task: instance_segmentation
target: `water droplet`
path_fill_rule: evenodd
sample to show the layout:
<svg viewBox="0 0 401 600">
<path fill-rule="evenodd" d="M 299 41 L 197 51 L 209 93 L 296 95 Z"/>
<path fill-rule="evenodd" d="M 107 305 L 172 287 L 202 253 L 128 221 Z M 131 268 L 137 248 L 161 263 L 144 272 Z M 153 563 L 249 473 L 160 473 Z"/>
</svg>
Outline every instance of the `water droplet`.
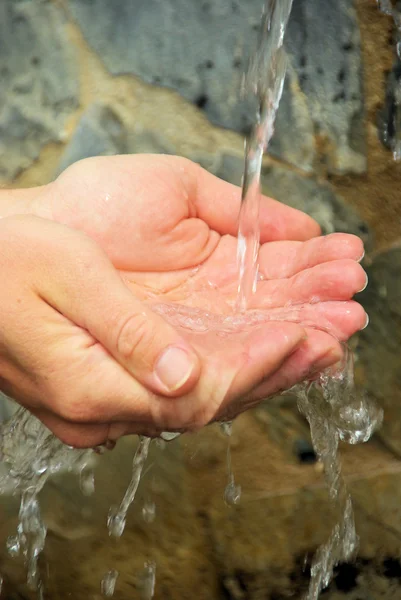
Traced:
<svg viewBox="0 0 401 600">
<path fill-rule="evenodd" d="M 82 492 L 85 496 L 89 496 L 93 494 L 95 490 L 95 482 L 94 473 L 92 469 L 85 468 L 80 471 L 80 488 Z"/>
<path fill-rule="evenodd" d="M 146 501 L 142 509 L 142 514 L 143 520 L 147 523 L 151 523 L 155 520 L 156 512 L 156 506 L 154 502 L 147 500 L 149 501 Z"/>
<path fill-rule="evenodd" d="M 162 432 L 160 436 L 164 441 L 168 442 L 173 440 L 177 438 L 181 435 L 180 433 L 172 432 Z"/>
<path fill-rule="evenodd" d="M 126 519 L 124 514 L 119 514 L 119 507 L 111 507 L 109 513 L 107 523 L 109 534 L 115 537 L 121 537 L 124 531 L 126 523 Z"/>
<path fill-rule="evenodd" d="M 141 578 L 141 596 L 142 600 L 150 600 L 154 597 L 156 578 L 156 564 L 151 561 L 145 563 L 145 568 L 143 574 Z"/>
<path fill-rule="evenodd" d="M 117 580 L 119 574 L 117 570 L 114 569 L 107 572 L 104 576 L 101 582 L 101 592 L 103 596 L 108 597 L 113 597 Z"/>
<path fill-rule="evenodd" d="M 9 536 L 6 543 L 7 550 L 10 556 L 14 558 L 18 556 L 20 552 L 20 545 L 19 541 L 18 536 Z"/>
<path fill-rule="evenodd" d="M 238 504 L 240 500 L 241 496 L 241 486 L 237 484 L 237 486 L 233 480 L 226 485 L 225 491 L 224 498 L 227 505 L 232 506 Z"/>
</svg>

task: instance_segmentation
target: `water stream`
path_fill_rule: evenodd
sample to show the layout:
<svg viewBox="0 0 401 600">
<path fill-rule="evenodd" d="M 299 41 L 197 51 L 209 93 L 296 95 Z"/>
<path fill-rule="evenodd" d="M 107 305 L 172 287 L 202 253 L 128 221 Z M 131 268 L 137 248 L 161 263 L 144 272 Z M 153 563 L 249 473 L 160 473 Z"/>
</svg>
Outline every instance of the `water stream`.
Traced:
<svg viewBox="0 0 401 600">
<path fill-rule="evenodd" d="M 380 410 L 356 394 L 354 386 L 352 354 L 344 347 L 344 365 L 334 373 L 326 370 L 314 384 L 304 383 L 295 390 L 299 408 L 309 422 L 313 446 L 323 465 L 331 499 L 335 505 L 338 520 L 327 542 L 318 550 L 312 564 L 310 585 L 306 600 L 317 600 L 321 591 L 329 585 L 335 567 L 339 562 L 351 560 L 358 546 L 351 498 L 341 475 L 341 467 L 338 455 L 339 440 L 355 443 L 366 441 L 381 421 L 382 415 Z M 261 193 L 260 179 L 263 156 L 273 136 L 275 119 L 282 93 L 286 70 L 286 56 L 283 48 L 284 36 L 292 5 L 292 0 L 272 1 L 267 3 L 263 21 L 262 35 L 246 81 L 247 88 L 256 97 L 258 108 L 254 126 L 245 147 L 245 170 L 243 178 L 242 200 L 239 218 L 238 245 L 239 284 L 237 310 L 244 312 L 247 308 L 251 294 L 256 290 L 258 278 L 258 254 L 260 243 L 259 217 Z M 393 149 L 395 159 L 401 159 L 401 79 L 395 94 L 397 132 Z M 401 59 L 401 14 L 392 5 L 391 0 L 379 0 L 382 10 L 393 16 L 398 31 L 397 52 Z M 229 483 L 227 491 L 236 490 L 231 467 L 231 455 L 228 454 Z"/>
<path fill-rule="evenodd" d="M 258 255 L 260 242 L 259 215 L 261 191 L 260 186 L 260 178 L 263 156 L 273 136 L 276 114 L 282 94 L 287 65 L 287 59 L 283 46 L 284 36 L 292 5 L 292 0 L 270 0 L 265 6 L 258 46 L 250 64 L 248 72 L 244 79 L 243 94 L 255 96 L 258 107 L 254 125 L 245 147 L 245 166 L 242 189 L 242 196 L 238 232 L 238 263 L 239 267 L 238 310 L 245 311 L 247 307 L 249 298 L 255 289 L 257 283 L 258 265 Z"/>
<path fill-rule="evenodd" d="M 224 494 L 224 498 L 227 505 L 233 505 L 237 504 L 240 500 L 241 494 L 241 486 L 235 483 L 235 480 L 232 465 L 231 448 L 232 422 L 230 421 L 228 422 L 224 422 L 220 424 L 220 428 L 223 433 L 227 438 L 227 479 L 228 479 Z"/>
<path fill-rule="evenodd" d="M 108 521 L 109 534 L 116 537 L 121 537 L 126 525 L 126 518 L 128 510 L 135 498 L 145 463 L 148 456 L 151 440 L 149 437 L 139 436 L 139 444 L 134 457 L 133 463 L 132 478 L 121 503 L 118 508 L 112 507 L 110 510 Z"/>
<path fill-rule="evenodd" d="M 366 442 L 381 422 L 383 411 L 356 391 L 354 383 L 353 357 L 348 348 L 344 347 L 343 365 L 334 372 L 329 370 L 321 374 L 317 381 L 312 384 L 303 383 L 294 390 L 297 396 L 299 409 L 309 422 L 313 447 L 323 466 L 330 497 L 334 505 L 337 521 L 326 543 L 319 548 L 312 562 L 310 585 L 306 600 L 317 600 L 321 591 L 329 585 L 336 565 L 351 560 L 356 554 L 358 547 L 358 538 L 355 528 L 352 500 L 341 473 L 341 464 L 338 454 L 339 441 L 353 444 Z"/>
</svg>

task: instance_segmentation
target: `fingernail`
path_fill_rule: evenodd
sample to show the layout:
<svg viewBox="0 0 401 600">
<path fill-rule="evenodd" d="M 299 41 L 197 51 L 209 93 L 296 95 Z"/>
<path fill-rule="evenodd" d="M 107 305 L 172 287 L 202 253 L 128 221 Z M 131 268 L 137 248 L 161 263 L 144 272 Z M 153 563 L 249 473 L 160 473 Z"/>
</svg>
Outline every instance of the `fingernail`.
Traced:
<svg viewBox="0 0 401 600">
<path fill-rule="evenodd" d="M 188 380 L 192 374 L 195 366 L 194 360 L 190 356 L 185 350 L 179 347 L 171 346 L 166 349 L 161 355 L 158 360 L 155 367 L 155 375 L 165 389 L 170 392 L 174 392 L 183 386 Z"/>
<path fill-rule="evenodd" d="M 369 324 L 370 318 L 369 320 L 369 316 L 366 312 L 366 321 L 364 325 L 361 330 L 362 330 L 366 329 Z"/>
<path fill-rule="evenodd" d="M 368 281 L 368 277 L 366 274 L 366 280 L 364 286 L 357 292 L 359 293 L 363 292 L 366 288 L 368 284 L 369 280 Z"/>
<path fill-rule="evenodd" d="M 358 263 L 362 262 L 363 258 L 364 260 L 365 254 L 365 249 L 362 254 L 357 260 Z"/>
</svg>

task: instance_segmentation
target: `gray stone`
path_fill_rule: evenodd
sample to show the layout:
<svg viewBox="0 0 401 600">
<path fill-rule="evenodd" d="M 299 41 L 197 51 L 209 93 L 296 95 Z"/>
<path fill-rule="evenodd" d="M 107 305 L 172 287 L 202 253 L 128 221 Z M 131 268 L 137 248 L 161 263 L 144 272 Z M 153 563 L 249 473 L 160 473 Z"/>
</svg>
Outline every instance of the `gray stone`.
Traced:
<svg viewBox="0 0 401 600">
<path fill-rule="evenodd" d="M 112 155 L 126 152 L 126 140 L 124 126 L 117 116 L 111 109 L 106 106 L 98 104 L 93 104 L 87 109 L 79 122 L 74 134 L 61 159 L 57 172 L 57 175 L 73 163 L 85 158 L 102 155 Z"/>
<path fill-rule="evenodd" d="M 19 0 L 1 0 L 0 8 L 0 178 L 10 180 L 39 156 L 41 148 L 50 141 L 60 141 L 63 136 L 63 129 L 67 116 L 76 108 L 78 101 L 78 87 L 75 54 L 67 38 L 62 12 L 48 1 L 30 2 Z"/>
<path fill-rule="evenodd" d="M 373 237 L 368 227 L 353 208 L 347 205 L 343 199 L 339 197 L 327 183 L 322 183 L 311 177 L 303 176 L 292 170 L 276 165 L 271 165 L 263 169 L 261 181 L 264 193 L 288 205 L 303 211 L 316 219 L 321 226 L 324 234 L 328 234 L 339 231 L 358 235 L 363 238 L 367 251 L 373 247 Z M 237 157 L 226 155 L 221 158 L 220 164 L 216 171 L 217 175 L 226 180 L 239 185 L 241 180 L 243 165 L 243 161 Z"/>
<path fill-rule="evenodd" d="M 86 38 L 113 74 L 136 74 L 151 83 L 171 87 L 204 110 L 212 122 L 242 132 L 248 131 L 255 113 L 249 102 L 239 100 L 240 83 L 250 55 L 255 46 L 262 5 L 261 0 L 249 0 L 245 3 L 234 0 L 133 0 L 68 0 L 73 16 L 80 26 Z M 292 65 L 277 123 L 277 135 L 271 151 L 302 168 L 311 169 L 315 152 L 314 130 L 328 142 L 326 160 L 331 170 L 343 172 L 364 170 L 366 166 L 363 125 L 363 102 L 361 92 L 361 67 L 358 25 L 353 3 L 348 0 L 335 0 L 323 3 L 319 0 L 296 0 L 286 40 Z"/>
<path fill-rule="evenodd" d="M 94 102 L 83 114 L 73 135 L 62 156 L 55 175 L 59 174 L 73 163 L 83 159 L 95 156 L 103 156 L 120 154 L 153 153 L 175 154 L 175 150 L 161 134 L 145 129 L 139 125 L 131 128 L 121 121 L 119 117 L 111 107 Z"/>
</svg>

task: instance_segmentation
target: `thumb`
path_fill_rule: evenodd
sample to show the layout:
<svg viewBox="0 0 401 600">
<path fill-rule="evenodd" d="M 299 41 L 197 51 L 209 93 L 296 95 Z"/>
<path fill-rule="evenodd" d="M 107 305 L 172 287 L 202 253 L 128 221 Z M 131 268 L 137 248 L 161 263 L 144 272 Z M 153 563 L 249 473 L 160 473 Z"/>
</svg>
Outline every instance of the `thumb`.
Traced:
<svg viewBox="0 0 401 600">
<path fill-rule="evenodd" d="M 200 376 L 200 360 L 191 345 L 179 335 L 175 329 L 135 297 L 125 284 L 107 256 L 97 244 L 79 232 L 49 221 L 42 220 L 40 243 L 52 248 L 52 253 L 47 252 L 44 258 L 46 265 L 41 264 L 39 290 L 41 297 L 75 324 L 86 330 L 133 376 L 150 390 L 168 396 L 176 396 L 188 392 L 194 387 Z"/>
</svg>

